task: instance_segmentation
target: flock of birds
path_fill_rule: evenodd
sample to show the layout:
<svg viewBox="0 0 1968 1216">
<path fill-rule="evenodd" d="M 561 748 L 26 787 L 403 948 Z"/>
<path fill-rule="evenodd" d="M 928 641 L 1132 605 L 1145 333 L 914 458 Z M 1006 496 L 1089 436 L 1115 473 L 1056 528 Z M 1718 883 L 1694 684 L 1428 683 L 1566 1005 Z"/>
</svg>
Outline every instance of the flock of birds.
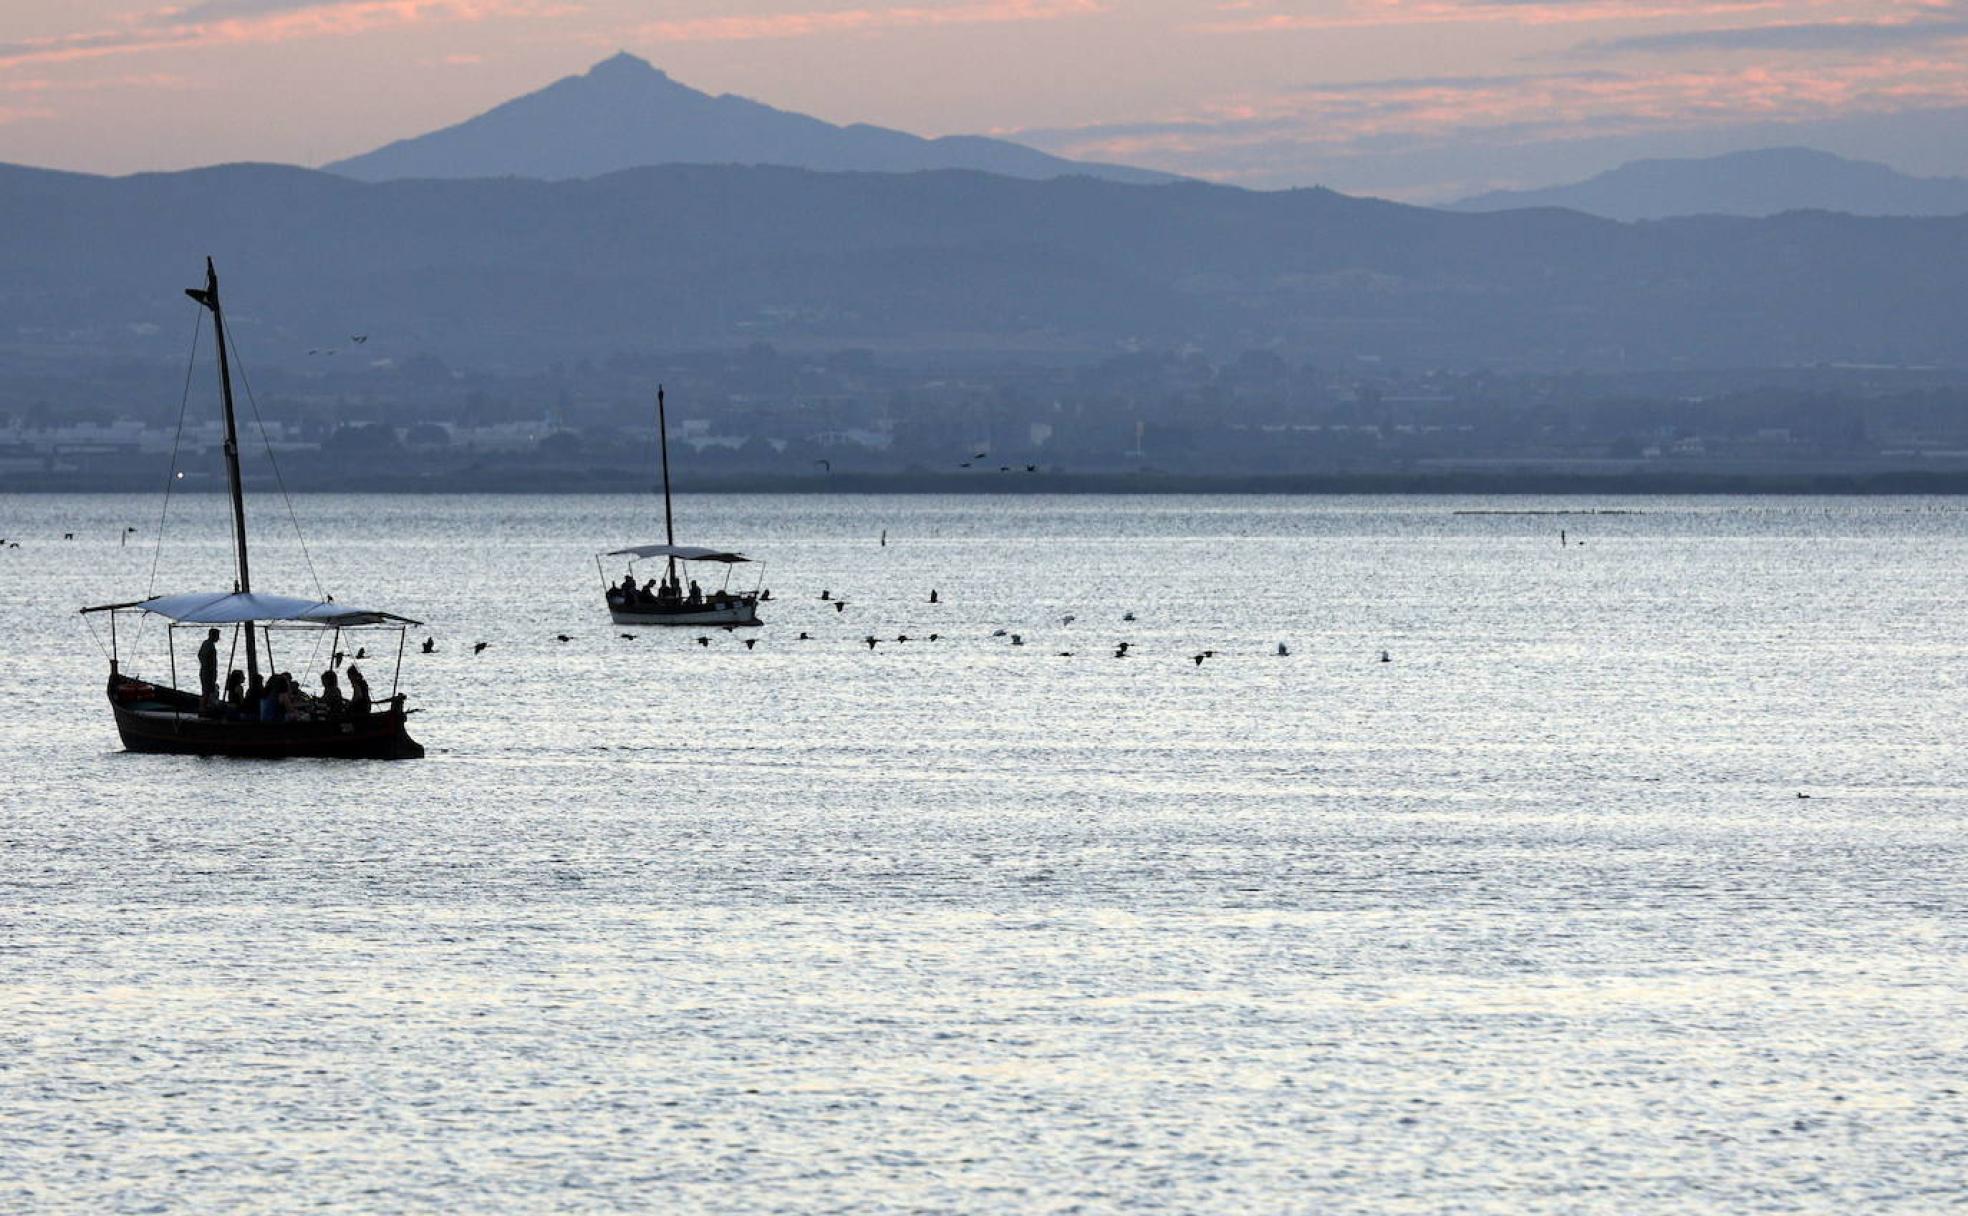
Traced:
<svg viewBox="0 0 1968 1216">
<path fill-rule="evenodd" d="M 946 639 L 941 631 L 919 635 L 899 633 L 892 638 L 867 633 L 857 642 L 872 652 L 886 644 L 905 645 L 914 642 L 937 643 Z M 1001 627 L 992 631 L 989 637 L 1006 640 L 1010 647 L 1025 647 L 1025 635 Z M 1137 652 L 1133 641 L 1119 640 L 1111 646 L 1112 658 L 1119 659 L 1134 657 Z M 848 606 L 848 601 L 823 588 L 818 597 L 819 601 L 833 607 L 839 614 Z M 1206 648 L 1187 656 L 1196 668 L 1219 655 L 1219 650 Z M 423 654 L 440 653 L 435 636 L 426 636 L 418 649 Z M 713 643 L 713 634 L 701 633 L 688 639 L 701 648 L 709 649 Z M 469 647 L 474 656 L 482 654 L 494 644 L 490 641 L 476 640 Z M 637 642 L 650 634 L 624 631 L 616 634 L 624 642 Z M 736 639 L 748 651 L 754 650 L 762 639 L 755 636 Z M 1061 629 L 1072 626 L 1080 617 L 1069 612 L 1058 619 Z M 939 590 L 931 588 L 926 604 L 939 605 L 945 602 Z M 552 636 L 556 643 L 565 644 L 576 640 L 580 635 L 557 633 Z M 1291 651 L 1287 643 L 1277 642 L 1274 653 L 1276 657 L 1290 657 Z M 818 641 L 811 632 L 801 630 L 794 639 L 799 642 Z M 1120 618 L 1122 622 L 1135 622 L 1138 616 L 1132 611 L 1126 611 Z M 1059 650 L 1056 655 L 1063 658 L 1076 657 L 1076 650 Z M 1379 662 L 1392 662 L 1390 651 L 1380 650 Z M 724 633 L 737 633 L 738 625 L 718 626 Z"/>
</svg>

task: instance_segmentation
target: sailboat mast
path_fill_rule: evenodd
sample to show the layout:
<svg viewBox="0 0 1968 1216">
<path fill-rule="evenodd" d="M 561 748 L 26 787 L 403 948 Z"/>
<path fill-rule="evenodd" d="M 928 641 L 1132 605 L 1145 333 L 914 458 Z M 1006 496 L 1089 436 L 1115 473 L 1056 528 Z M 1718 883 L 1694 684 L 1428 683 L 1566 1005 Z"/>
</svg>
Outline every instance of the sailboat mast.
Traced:
<svg viewBox="0 0 1968 1216">
<path fill-rule="evenodd" d="M 187 289 L 186 294 L 207 308 L 213 316 L 221 384 L 224 422 L 224 451 L 234 518 L 237 565 L 237 592 L 250 594 L 251 588 L 247 534 L 235 409 L 229 369 L 228 343 L 225 331 L 215 268 L 212 259 L 208 257 L 205 289 Z M 258 678 L 257 652 L 254 631 L 249 621 L 246 633 L 246 655 L 249 680 Z"/>
<path fill-rule="evenodd" d="M 659 385 L 657 397 L 659 424 L 659 444 L 665 503 L 666 543 L 674 549 L 674 533 L 670 478 L 667 454 L 667 436 L 665 394 L 663 386 Z M 674 582 L 676 574 L 676 559 L 672 555 L 667 562 L 667 573 L 670 580 Z"/>
</svg>

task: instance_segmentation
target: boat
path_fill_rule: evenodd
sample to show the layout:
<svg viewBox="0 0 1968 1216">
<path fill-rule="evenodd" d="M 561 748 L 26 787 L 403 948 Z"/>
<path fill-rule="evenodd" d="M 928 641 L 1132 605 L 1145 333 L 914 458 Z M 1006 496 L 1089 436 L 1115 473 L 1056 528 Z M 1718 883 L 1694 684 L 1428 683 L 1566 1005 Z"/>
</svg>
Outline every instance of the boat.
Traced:
<svg viewBox="0 0 1968 1216">
<path fill-rule="evenodd" d="M 659 443 L 664 497 L 666 542 L 633 546 L 598 554 L 596 560 L 612 622 L 623 625 L 748 627 L 762 624 L 758 614 L 763 573 L 762 563 L 751 589 L 734 591 L 730 586 L 734 568 L 753 560 L 740 553 L 711 548 L 676 545 L 667 445 L 665 391 L 659 386 L 657 394 Z M 706 592 L 691 573 L 693 563 L 723 568 L 717 587 Z M 665 568 L 659 576 L 638 582 L 637 564 L 651 559 L 662 559 Z M 626 573 L 620 583 L 612 583 L 603 563 L 603 558 L 627 558 Z"/>
<path fill-rule="evenodd" d="M 324 594 L 319 599 L 267 594 L 253 591 L 227 338 L 215 267 L 208 257 L 205 286 L 185 292 L 211 314 L 217 350 L 236 565 L 231 590 L 186 592 L 81 608 L 84 615 L 106 614 L 109 624 L 107 696 L 122 744 L 131 752 L 274 758 L 289 757 L 421 759 L 425 749 L 408 735 L 405 696 L 398 688 L 406 629 L 422 622 L 390 613 L 343 604 Z M 200 677 L 197 693 L 178 688 L 177 633 L 186 629 L 203 631 L 218 658 L 218 642 L 231 632 L 226 695 Z M 295 694 L 292 711 L 279 704 L 275 635 L 308 638 L 307 656 L 332 664 L 322 675 L 323 698 Z M 126 667 L 119 646 L 119 619 L 164 620 L 167 680 L 158 680 Z M 344 649 L 372 636 L 385 643 L 392 632 L 396 644 L 389 696 L 371 700 L 367 680 L 353 664 L 341 670 Z M 244 670 L 230 667 L 243 648 Z M 350 684 L 350 695 L 339 694 L 344 679 Z M 241 695 L 229 696 L 236 680 Z"/>
</svg>

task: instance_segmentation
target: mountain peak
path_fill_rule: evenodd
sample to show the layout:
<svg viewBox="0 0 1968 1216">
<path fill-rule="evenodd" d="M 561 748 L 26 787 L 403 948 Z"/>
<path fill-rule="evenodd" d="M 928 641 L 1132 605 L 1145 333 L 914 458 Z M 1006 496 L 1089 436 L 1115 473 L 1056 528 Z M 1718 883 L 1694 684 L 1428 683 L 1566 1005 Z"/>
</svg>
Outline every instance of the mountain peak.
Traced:
<svg viewBox="0 0 1968 1216">
<path fill-rule="evenodd" d="M 619 51 L 613 55 L 594 64 L 585 75 L 593 79 L 639 79 L 652 77 L 667 80 L 667 74 L 648 61 L 627 51 Z"/>
<path fill-rule="evenodd" d="M 930 140 L 905 132 L 864 125 L 843 127 L 729 94 L 713 96 L 677 81 L 641 57 L 622 50 L 589 67 L 461 123 L 325 166 L 328 171 L 359 179 L 523 177 L 552 180 L 591 178 L 629 168 L 674 163 L 770 164 L 824 171 L 905 172 L 939 169 L 966 169 L 1036 180 L 1080 174 L 1138 183 L 1168 181 L 1169 174 L 1064 160 L 1015 143 L 979 137 Z"/>
</svg>

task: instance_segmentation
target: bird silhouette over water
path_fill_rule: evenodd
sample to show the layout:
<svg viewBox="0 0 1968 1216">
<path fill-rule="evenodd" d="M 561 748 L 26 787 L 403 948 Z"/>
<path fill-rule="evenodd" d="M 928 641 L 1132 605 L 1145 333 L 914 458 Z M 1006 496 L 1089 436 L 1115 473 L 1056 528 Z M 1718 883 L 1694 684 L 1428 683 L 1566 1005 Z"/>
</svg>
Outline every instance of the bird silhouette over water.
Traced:
<svg viewBox="0 0 1968 1216">
<path fill-rule="evenodd" d="M 1288 657 L 1290 652 L 1285 642 L 1278 642 L 1276 653 L 1279 657 Z"/>
<path fill-rule="evenodd" d="M 797 640 L 812 640 L 810 636 L 807 632 L 802 631 L 798 636 Z"/>
<path fill-rule="evenodd" d="M 346 656 L 344 652 L 336 651 L 331 654 L 331 667 L 338 668 L 341 666 Z"/>
<path fill-rule="evenodd" d="M 904 634 L 899 634 L 895 640 L 899 643 L 906 643 L 910 641 L 909 635 Z"/>
<path fill-rule="evenodd" d="M 878 639 L 871 635 L 863 639 L 868 648 L 872 651 L 875 649 L 878 643 Z"/>
<path fill-rule="evenodd" d="M 354 657 L 358 660 L 368 659 L 366 648 L 359 647 Z"/>
<path fill-rule="evenodd" d="M 707 636 L 701 635 L 694 640 L 701 647 L 709 647 L 711 639 Z"/>
<path fill-rule="evenodd" d="M 1132 622 L 1136 620 L 1136 614 L 1131 611 L 1129 611 L 1123 614 L 1122 620 L 1125 622 Z"/>
<path fill-rule="evenodd" d="M 1061 620 L 1062 627 L 1070 625 L 1077 619 L 1075 614 L 1064 614 Z"/>
<path fill-rule="evenodd" d="M 844 613 L 844 610 L 847 605 L 847 601 L 843 600 L 834 601 L 837 613 Z"/>
<path fill-rule="evenodd" d="M 65 532 L 63 538 L 64 540 L 71 541 L 75 539 L 75 533 L 71 532 Z"/>
<path fill-rule="evenodd" d="M 1192 657 L 1194 664 L 1199 668 L 1208 656 L 1206 653 L 1198 653 Z"/>
<path fill-rule="evenodd" d="M 561 643 L 565 643 L 571 640 L 572 635 L 558 634 L 556 636 L 556 640 Z"/>
<path fill-rule="evenodd" d="M 1388 650 L 1382 650 L 1379 661 L 1383 663 L 1391 663 L 1391 656 Z"/>
<path fill-rule="evenodd" d="M 620 633 L 618 636 L 623 640 L 627 640 L 632 641 L 637 640 L 638 635 L 631 633 Z"/>
<path fill-rule="evenodd" d="M 829 589 L 823 589 L 819 597 L 821 601 L 831 601 L 831 594 Z"/>
<path fill-rule="evenodd" d="M 472 647 L 474 655 L 481 654 L 490 644 L 484 641 L 478 641 Z"/>
<path fill-rule="evenodd" d="M 936 604 L 940 603 L 939 594 L 937 590 L 933 588 L 929 591 L 928 603 L 932 604 Z"/>
<path fill-rule="evenodd" d="M 1022 646 L 1025 644 L 1021 634 L 1013 633 L 1010 637 L 1010 644 L 1013 646 Z"/>
<path fill-rule="evenodd" d="M 929 641 L 934 642 L 940 640 L 940 634 L 934 632 L 927 636 Z"/>
<path fill-rule="evenodd" d="M 436 645 L 433 637 L 427 637 L 421 647 L 422 653 L 429 654 L 436 652 Z"/>
<path fill-rule="evenodd" d="M 747 650 L 751 650 L 756 646 L 758 639 L 754 638 L 747 638 L 742 641 Z"/>
</svg>

